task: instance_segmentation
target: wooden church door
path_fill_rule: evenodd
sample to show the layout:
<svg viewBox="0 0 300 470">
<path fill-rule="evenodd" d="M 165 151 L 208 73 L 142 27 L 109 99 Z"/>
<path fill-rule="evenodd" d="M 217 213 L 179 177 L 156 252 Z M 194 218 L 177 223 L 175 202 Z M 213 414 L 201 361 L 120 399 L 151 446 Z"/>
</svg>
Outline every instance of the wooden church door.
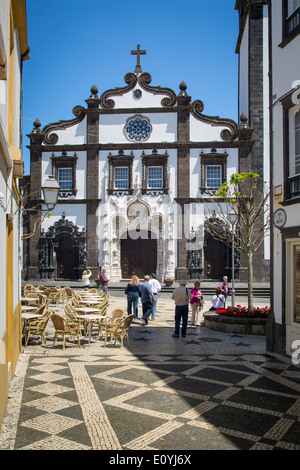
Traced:
<svg viewBox="0 0 300 470">
<path fill-rule="evenodd" d="M 59 239 L 58 243 L 59 243 L 57 250 L 57 277 L 60 278 L 71 279 L 75 279 L 75 251 L 72 237 L 66 235 L 62 235 Z"/>
<path fill-rule="evenodd" d="M 133 239 L 128 236 L 126 239 L 121 239 L 121 261 L 122 279 L 130 279 L 134 273 L 143 280 L 144 275 L 156 272 L 157 264 L 157 239 L 151 239 L 151 232 L 149 232 L 147 239 L 141 238 Z"/>
<path fill-rule="evenodd" d="M 204 279 L 218 280 L 222 280 L 225 274 L 226 262 L 226 258 L 227 248 L 225 244 L 213 238 L 210 234 L 206 234 L 204 246 Z"/>
</svg>

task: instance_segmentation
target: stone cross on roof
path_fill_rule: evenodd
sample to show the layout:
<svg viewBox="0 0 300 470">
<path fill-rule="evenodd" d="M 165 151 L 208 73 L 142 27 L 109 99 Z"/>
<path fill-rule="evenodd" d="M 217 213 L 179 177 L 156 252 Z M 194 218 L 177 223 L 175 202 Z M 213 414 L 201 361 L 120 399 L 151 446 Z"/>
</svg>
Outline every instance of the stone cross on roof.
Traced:
<svg viewBox="0 0 300 470">
<path fill-rule="evenodd" d="M 140 63 L 140 55 L 146 55 L 146 50 L 140 50 L 140 46 L 138 43 L 137 48 L 137 50 L 133 50 L 131 51 L 131 55 L 137 55 L 137 65 L 136 65 L 134 73 L 142 73 L 142 71 Z"/>
</svg>

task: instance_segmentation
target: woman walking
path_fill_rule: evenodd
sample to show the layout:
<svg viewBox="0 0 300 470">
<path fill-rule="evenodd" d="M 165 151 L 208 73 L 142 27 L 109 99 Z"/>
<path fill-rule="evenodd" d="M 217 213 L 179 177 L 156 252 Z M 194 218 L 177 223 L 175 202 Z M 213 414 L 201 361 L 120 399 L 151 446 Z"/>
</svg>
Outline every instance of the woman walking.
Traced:
<svg viewBox="0 0 300 470">
<path fill-rule="evenodd" d="M 139 288 L 140 282 L 139 278 L 135 275 L 133 275 L 131 280 L 128 284 L 125 289 L 125 294 L 127 294 L 127 312 L 129 316 L 132 312 L 132 307 L 133 309 L 134 318 L 138 319 L 138 310 L 139 292 Z"/>
<path fill-rule="evenodd" d="M 200 313 L 203 307 L 203 296 L 200 287 L 201 285 L 199 281 L 195 281 L 194 284 L 194 288 L 191 289 L 191 293 L 193 297 L 190 301 L 191 309 L 192 309 L 191 324 L 194 325 L 200 326 L 201 322 Z M 196 313 L 198 313 L 197 318 L 196 320 Z M 203 322 L 203 317 L 202 320 Z"/>
</svg>

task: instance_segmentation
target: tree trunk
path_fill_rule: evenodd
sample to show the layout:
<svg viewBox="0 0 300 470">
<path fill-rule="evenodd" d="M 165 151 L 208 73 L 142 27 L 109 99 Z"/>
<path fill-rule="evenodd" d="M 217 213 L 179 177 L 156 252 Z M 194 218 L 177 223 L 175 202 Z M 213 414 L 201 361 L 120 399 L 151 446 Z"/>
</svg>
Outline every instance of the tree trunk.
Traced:
<svg viewBox="0 0 300 470">
<path fill-rule="evenodd" d="M 253 253 L 251 247 L 248 251 L 248 309 L 249 311 L 253 311 L 253 264 Z"/>
</svg>

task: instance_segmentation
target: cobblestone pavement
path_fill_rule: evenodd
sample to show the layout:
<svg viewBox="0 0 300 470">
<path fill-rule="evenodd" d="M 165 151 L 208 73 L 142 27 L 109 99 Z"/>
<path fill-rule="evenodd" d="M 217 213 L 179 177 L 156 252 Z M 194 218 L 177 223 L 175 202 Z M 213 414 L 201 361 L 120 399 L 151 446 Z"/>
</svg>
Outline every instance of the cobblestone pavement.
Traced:
<svg viewBox="0 0 300 470">
<path fill-rule="evenodd" d="M 10 387 L 8 404 L 0 435 L 0 450 L 125 450 L 129 451 L 210 450 L 286 449 L 299 450 L 300 426 L 300 370 L 289 358 L 273 356 L 265 352 L 265 338 L 260 336 L 228 334 L 189 325 L 186 337 L 173 338 L 174 324 L 174 306 L 169 294 L 159 297 L 156 320 L 143 327 L 139 321 L 134 322 L 130 331 L 130 347 L 110 344 L 103 348 L 103 338 L 97 341 L 94 331 L 90 345 L 86 337 L 81 338 L 81 348 L 70 340 L 63 352 L 62 343 L 59 339 L 52 350 L 53 330 L 51 321 L 47 331 L 47 347 L 41 345 L 39 340 L 32 340 L 20 356 L 15 376 Z M 118 306 L 125 309 L 126 299 L 121 295 L 111 295 L 109 311 Z"/>
</svg>

